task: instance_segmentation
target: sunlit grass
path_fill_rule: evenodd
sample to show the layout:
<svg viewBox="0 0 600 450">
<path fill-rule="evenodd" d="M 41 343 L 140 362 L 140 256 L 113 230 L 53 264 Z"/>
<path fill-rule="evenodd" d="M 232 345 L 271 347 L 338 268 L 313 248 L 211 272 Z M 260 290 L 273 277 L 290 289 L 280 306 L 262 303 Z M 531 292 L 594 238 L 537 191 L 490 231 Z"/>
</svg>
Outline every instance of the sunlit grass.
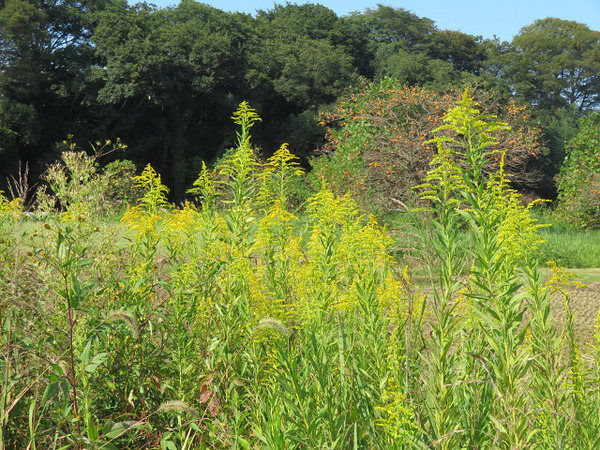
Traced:
<svg viewBox="0 0 600 450">
<path fill-rule="evenodd" d="M 564 267 L 571 268 L 595 268 L 600 267 L 600 230 L 583 230 L 572 225 L 559 220 L 550 209 L 538 209 L 535 213 L 537 219 L 542 223 L 551 225 L 540 230 L 540 234 L 546 241 L 540 248 L 538 258 L 543 265 L 546 261 L 553 261 Z"/>
</svg>

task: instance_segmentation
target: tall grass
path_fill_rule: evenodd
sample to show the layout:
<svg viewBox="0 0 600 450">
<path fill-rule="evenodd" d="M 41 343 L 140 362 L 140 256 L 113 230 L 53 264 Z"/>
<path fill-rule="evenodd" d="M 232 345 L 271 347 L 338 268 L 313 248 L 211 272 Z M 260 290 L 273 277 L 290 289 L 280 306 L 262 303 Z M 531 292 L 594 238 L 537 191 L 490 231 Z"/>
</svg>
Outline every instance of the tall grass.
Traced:
<svg viewBox="0 0 600 450">
<path fill-rule="evenodd" d="M 27 235 L 16 233 L 19 223 L 3 202 L 0 280 L 2 299 L 0 441 L 4 448 L 190 449 L 195 448 L 285 449 L 304 448 L 597 448 L 600 407 L 600 324 L 592 346 L 580 349 L 574 336 L 572 315 L 558 328 L 549 307 L 549 294 L 560 293 L 569 312 L 568 278 L 557 266 L 549 284 L 541 282 L 532 253 L 539 242 L 539 228 L 511 190 L 502 171 L 488 178 L 481 169 L 488 158 L 503 157 L 493 150 L 495 132 L 505 126 L 479 114 L 467 93 L 438 131 L 438 154 L 421 192 L 430 203 L 420 230 L 431 266 L 419 269 L 429 278 L 433 293 L 424 296 L 411 279 L 412 268 L 399 266 L 393 256 L 396 244 L 374 217 L 360 211 L 351 198 L 322 189 L 307 200 L 302 214 L 290 208 L 291 186 L 302 174 L 285 145 L 268 161 L 260 161 L 251 146 L 250 128 L 260 119 L 248 104 L 242 104 L 234 117 L 241 129 L 237 144 L 213 170 L 204 167 L 193 190 L 202 203 L 174 208 L 167 203 L 160 176 L 149 166 L 135 181 L 147 192 L 138 204 L 129 208 L 120 224 L 106 222 L 77 203 L 77 213 L 50 214 L 25 227 Z"/>
<path fill-rule="evenodd" d="M 562 266 L 570 268 L 595 268 L 600 267 L 600 247 L 598 244 L 600 237 L 600 230 L 584 230 L 573 225 L 560 220 L 553 214 L 551 210 L 541 209 L 535 212 L 536 217 L 541 221 L 550 225 L 539 232 L 546 242 L 540 247 L 540 252 L 539 259 L 543 261 L 554 261 Z"/>
<path fill-rule="evenodd" d="M 539 223 L 546 225 L 537 232 L 543 241 L 536 250 L 535 256 L 541 267 L 545 267 L 549 260 L 567 268 L 580 269 L 600 267 L 600 230 L 584 230 L 559 219 L 549 207 L 534 207 L 531 212 L 532 217 Z M 428 224 L 429 219 L 421 214 L 407 211 L 390 214 L 384 218 L 390 234 L 396 240 L 392 252 L 400 263 L 411 265 L 411 272 L 416 275 L 425 275 L 431 266 L 438 267 L 432 245 L 431 228 Z M 474 236 L 468 228 L 461 228 L 458 233 L 458 239 L 462 248 L 472 248 Z M 469 265 L 466 261 L 462 272 L 468 271 Z"/>
</svg>

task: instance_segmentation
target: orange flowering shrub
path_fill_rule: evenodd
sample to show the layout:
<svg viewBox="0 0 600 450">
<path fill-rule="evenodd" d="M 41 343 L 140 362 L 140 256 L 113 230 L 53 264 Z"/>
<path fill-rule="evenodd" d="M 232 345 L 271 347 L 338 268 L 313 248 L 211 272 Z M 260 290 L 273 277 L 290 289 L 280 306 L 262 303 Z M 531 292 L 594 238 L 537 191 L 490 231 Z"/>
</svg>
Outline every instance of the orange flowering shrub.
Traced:
<svg viewBox="0 0 600 450">
<path fill-rule="evenodd" d="M 368 91 L 353 95 L 338 103 L 334 110 L 322 116 L 322 124 L 328 125 L 326 145 L 316 151 L 319 156 L 312 161 L 314 172 L 334 190 L 344 193 L 350 193 L 368 206 L 386 210 L 405 203 L 414 203 L 417 199 L 411 188 L 423 182 L 436 148 L 431 142 L 433 131 L 441 125 L 444 114 L 461 98 L 462 89 L 439 93 L 416 87 L 405 87 L 396 80 L 388 78 L 375 85 Z M 542 177 L 541 167 L 538 157 L 547 151 L 540 143 L 540 130 L 530 124 L 526 107 L 519 106 L 513 101 L 502 103 L 489 92 L 472 88 L 472 93 L 483 114 L 490 114 L 509 124 L 512 129 L 499 131 L 495 149 L 506 152 L 505 169 L 514 187 L 520 190 L 533 190 Z M 499 168 L 500 155 L 491 156 L 485 169 L 488 174 Z"/>
</svg>

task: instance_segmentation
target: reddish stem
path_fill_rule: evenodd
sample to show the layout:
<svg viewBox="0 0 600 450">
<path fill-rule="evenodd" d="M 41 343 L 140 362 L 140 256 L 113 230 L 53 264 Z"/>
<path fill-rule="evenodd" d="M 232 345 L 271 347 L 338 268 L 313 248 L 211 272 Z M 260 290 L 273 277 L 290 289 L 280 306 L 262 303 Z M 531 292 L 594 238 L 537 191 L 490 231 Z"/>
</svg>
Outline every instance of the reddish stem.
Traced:
<svg viewBox="0 0 600 450">
<path fill-rule="evenodd" d="M 70 301 L 68 279 L 68 275 L 64 273 L 65 288 L 65 292 L 67 303 L 69 322 L 69 336 L 71 371 L 71 382 L 73 394 L 73 400 L 74 410 L 75 416 L 77 420 L 77 430 L 79 435 L 81 435 L 80 423 L 79 419 L 77 398 L 76 389 L 76 381 L 74 363 L 73 340 L 73 332 L 74 326 L 73 313 L 72 309 L 70 305 Z M 82 448 L 81 443 L 80 444 L 80 448 Z"/>
</svg>

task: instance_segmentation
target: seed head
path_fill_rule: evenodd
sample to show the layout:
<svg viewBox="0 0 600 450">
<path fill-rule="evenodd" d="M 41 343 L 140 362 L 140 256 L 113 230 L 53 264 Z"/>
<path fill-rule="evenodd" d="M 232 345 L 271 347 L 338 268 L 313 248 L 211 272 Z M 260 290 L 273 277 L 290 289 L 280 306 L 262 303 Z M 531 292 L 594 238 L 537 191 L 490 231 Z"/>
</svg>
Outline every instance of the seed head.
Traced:
<svg viewBox="0 0 600 450">
<path fill-rule="evenodd" d="M 131 330 L 132 336 L 136 340 L 139 336 L 139 324 L 136 318 L 130 313 L 126 311 L 122 310 L 116 310 L 109 314 L 107 318 L 109 321 L 122 320 L 128 325 Z"/>
<path fill-rule="evenodd" d="M 291 332 L 282 322 L 276 319 L 272 318 L 265 318 L 261 319 L 255 329 L 256 330 L 264 328 L 268 328 L 273 330 L 281 334 L 286 336 L 290 336 Z"/>
<path fill-rule="evenodd" d="M 199 415 L 198 411 L 184 402 L 179 400 L 172 400 L 162 403 L 158 409 L 158 411 L 172 412 L 173 411 L 181 412 L 190 414 L 196 417 L 200 416 Z"/>
</svg>

